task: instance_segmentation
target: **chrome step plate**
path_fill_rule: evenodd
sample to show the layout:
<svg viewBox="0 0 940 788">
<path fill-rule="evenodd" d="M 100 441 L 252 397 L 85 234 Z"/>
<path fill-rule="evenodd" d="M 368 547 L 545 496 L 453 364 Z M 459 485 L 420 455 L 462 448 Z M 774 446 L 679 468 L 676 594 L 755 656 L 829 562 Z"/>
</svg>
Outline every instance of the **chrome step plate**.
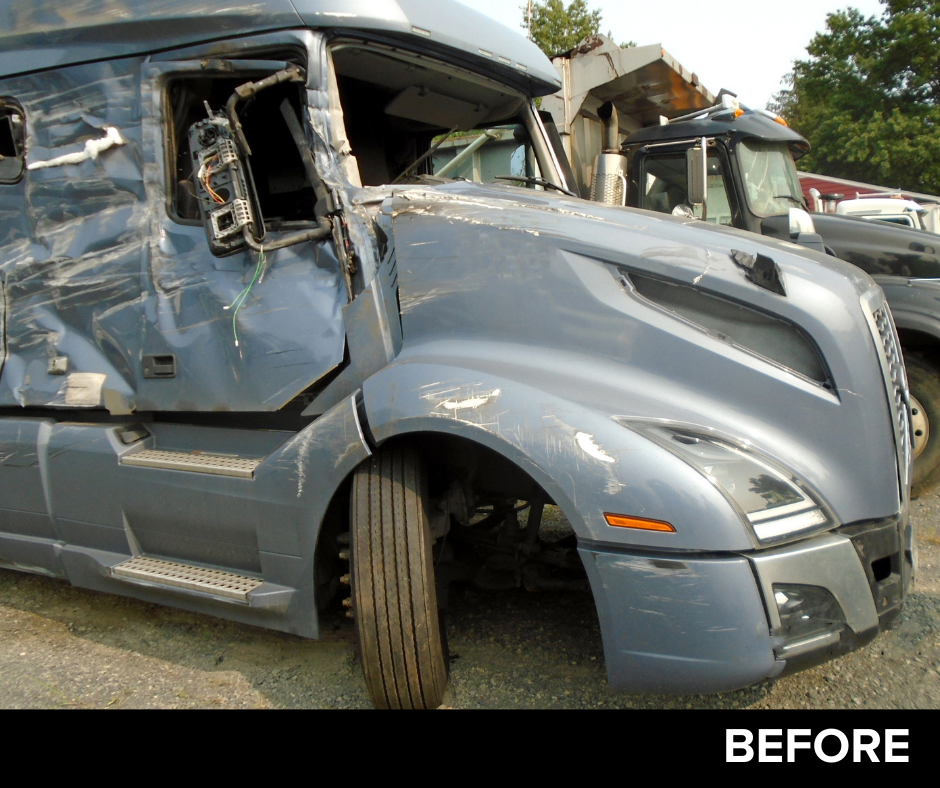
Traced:
<svg viewBox="0 0 940 788">
<path fill-rule="evenodd" d="M 157 584 L 181 588 L 248 602 L 248 594 L 263 584 L 261 580 L 224 571 L 199 567 L 146 557 L 137 557 L 111 567 L 112 576 L 134 580 L 142 580 Z"/>
<path fill-rule="evenodd" d="M 137 466 L 229 476 L 251 479 L 257 466 L 261 464 L 262 459 L 218 455 L 207 453 L 147 449 L 122 457 L 121 465 Z"/>
</svg>

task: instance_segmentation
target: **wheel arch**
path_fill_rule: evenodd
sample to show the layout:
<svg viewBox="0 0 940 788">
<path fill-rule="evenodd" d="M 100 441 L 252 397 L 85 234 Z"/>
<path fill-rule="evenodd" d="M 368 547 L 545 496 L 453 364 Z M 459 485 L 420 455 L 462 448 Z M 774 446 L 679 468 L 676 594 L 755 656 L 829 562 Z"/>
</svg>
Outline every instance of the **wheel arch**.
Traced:
<svg viewBox="0 0 940 788">
<path fill-rule="evenodd" d="M 391 364 L 363 385 L 363 410 L 375 443 L 408 434 L 429 433 L 457 435 L 488 448 L 512 463 L 535 481 L 563 512 L 580 540 L 622 547 L 634 546 L 646 549 L 721 550 L 753 550 L 753 539 L 727 499 L 705 476 L 679 457 L 622 422 L 630 404 L 615 396 L 609 404 L 587 404 L 562 397 L 533 380 L 522 382 L 501 374 L 416 360 Z M 604 516 L 605 511 L 671 522 L 678 530 L 670 535 L 649 531 L 609 527 Z"/>
<path fill-rule="evenodd" d="M 529 500 L 527 493 L 544 495 L 550 503 L 557 505 L 578 533 L 579 528 L 574 524 L 581 519 L 577 508 L 566 493 L 548 473 L 516 447 L 501 437 L 481 430 L 446 428 L 441 419 L 431 419 L 427 422 L 411 421 L 402 423 L 402 428 L 385 438 L 376 449 L 404 443 L 414 445 L 427 460 L 433 459 L 432 475 L 439 477 L 432 484 L 432 493 L 439 490 L 448 471 L 488 462 L 488 473 L 512 477 L 505 486 L 522 500 Z M 369 461 L 368 457 L 348 472 L 335 488 L 319 522 L 314 553 L 314 581 L 318 612 L 320 617 L 342 590 L 336 582 L 339 552 L 343 547 L 339 540 L 342 534 L 349 531 L 350 501 L 353 477 L 359 465 Z"/>
</svg>

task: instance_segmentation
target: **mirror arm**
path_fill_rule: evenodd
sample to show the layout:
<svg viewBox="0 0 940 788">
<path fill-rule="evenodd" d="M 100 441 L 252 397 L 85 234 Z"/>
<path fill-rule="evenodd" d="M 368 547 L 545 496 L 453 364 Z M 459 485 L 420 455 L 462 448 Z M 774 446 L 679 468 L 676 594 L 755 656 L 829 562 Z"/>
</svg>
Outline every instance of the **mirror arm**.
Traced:
<svg viewBox="0 0 940 788">
<path fill-rule="evenodd" d="M 261 244 L 255 240 L 248 225 L 242 229 L 242 233 L 247 245 L 256 252 L 264 251 L 266 253 L 287 247 L 307 242 L 326 239 L 332 236 L 332 225 L 329 219 L 324 216 L 318 218 L 318 226 L 314 229 L 294 234 L 269 242 Z"/>
<path fill-rule="evenodd" d="M 280 106 L 281 113 L 300 155 L 305 171 L 316 196 L 315 213 L 318 218 L 329 212 L 328 208 L 330 204 L 328 191 L 316 168 L 312 153 L 305 137 L 303 130 L 289 101 L 285 99 Z"/>
<path fill-rule="evenodd" d="M 225 112 L 237 141 L 246 155 L 251 155 L 251 151 L 237 115 L 236 107 L 240 102 L 252 97 L 261 91 L 287 81 L 306 82 L 305 72 L 298 66 L 294 65 L 273 74 L 259 81 L 246 83 L 237 87 L 226 103 Z"/>
</svg>

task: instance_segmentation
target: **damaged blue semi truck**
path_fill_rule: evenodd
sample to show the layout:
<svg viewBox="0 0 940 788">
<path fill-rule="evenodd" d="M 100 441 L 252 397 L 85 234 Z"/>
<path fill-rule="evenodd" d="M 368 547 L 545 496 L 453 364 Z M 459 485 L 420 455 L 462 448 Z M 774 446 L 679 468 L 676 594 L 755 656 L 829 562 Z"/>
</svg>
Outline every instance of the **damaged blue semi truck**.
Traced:
<svg viewBox="0 0 940 788">
<path fill-rule="evenodd" d="M 559 88 L 553 67 L 533 44 L 460 4 L 411 0 L 188 0 L 0 1 L 0 565 L 69 580 L 73 584 L 315 638 L 322 609 L 342 599 L 358 629 L 365 679 L 377 707 L 439 706 L 447 680 L 446 635 L 439 612 L 452 583 L 554 590 L 589 584 L 597 605 L 610 684 L 633 692 L 721 692 L 791 672 L 856 648 L 898 618 L 915 562 L 907 509 L 912 465 L 908 392 L 893 322 L 880 289 L 859 268 L 793 245 L 689 219 L 592 203 L 573 196 L 558 142 L 534 100 Z M 448 138 L 481 137 L 506 142 L 506 158 L 466 179 L 434 176 L 434 154 Z M 576 535 L 555 544 L 540 537 L 541 512 L 549 503 L 560 507 Z"/>
</svg>

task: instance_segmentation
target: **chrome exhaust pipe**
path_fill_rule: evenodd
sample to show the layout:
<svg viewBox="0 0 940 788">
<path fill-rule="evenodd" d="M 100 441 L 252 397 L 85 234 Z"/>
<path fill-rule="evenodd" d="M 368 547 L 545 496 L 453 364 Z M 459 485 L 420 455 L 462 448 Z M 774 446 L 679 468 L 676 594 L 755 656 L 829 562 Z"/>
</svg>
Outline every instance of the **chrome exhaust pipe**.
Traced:
<svg viewBox="0 0 940 788">
<path fill-rule="evenodd" d="M 602 123 L 602 133 L 603 147 L 602 152 L 595 158 L 590 200 L 620 206 L 626 205 L 627 189 L 626 175 L 627 171 L 627 159 L 619 152 L 619 119 L 617 111 L 610 101 L 599 107 L 598 113 Z"/>
</svg>

